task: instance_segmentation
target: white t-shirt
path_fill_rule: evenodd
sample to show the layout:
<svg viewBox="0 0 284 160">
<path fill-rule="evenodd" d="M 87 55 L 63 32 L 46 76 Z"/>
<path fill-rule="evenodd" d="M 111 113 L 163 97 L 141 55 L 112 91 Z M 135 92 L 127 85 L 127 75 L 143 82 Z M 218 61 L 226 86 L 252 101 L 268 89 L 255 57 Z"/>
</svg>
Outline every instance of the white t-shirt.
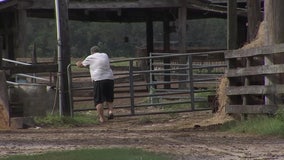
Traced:
<svg viewBox="0 0 284 160">
<path fill-rule="evenodd" d="M 108 55 L 105 53 L 94 53 L 85 58 L 85 59 L 82 63 L 83 66 L 89 66 L 91 78 L 94 82 L 95 81 L 110 79 L 114 79 L 112 69 L 110 68 L 110 64 Z"/>
</svg>

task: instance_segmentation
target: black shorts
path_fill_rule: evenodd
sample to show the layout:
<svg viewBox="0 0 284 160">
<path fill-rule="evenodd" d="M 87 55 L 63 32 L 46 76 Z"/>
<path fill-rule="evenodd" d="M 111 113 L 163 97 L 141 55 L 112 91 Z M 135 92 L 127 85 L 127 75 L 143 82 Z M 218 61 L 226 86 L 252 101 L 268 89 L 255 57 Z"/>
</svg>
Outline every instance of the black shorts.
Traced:
<svg viewBox="0 0 284 160">
<path fill-rule="evenodd" d="M 93 81 L 94 89 L 94 99 L 95 105 L 106 102 L 113 102 L 114 98 L 114 80 L 109 80 L 109 79 L 107 80 Z"/>
</svg>

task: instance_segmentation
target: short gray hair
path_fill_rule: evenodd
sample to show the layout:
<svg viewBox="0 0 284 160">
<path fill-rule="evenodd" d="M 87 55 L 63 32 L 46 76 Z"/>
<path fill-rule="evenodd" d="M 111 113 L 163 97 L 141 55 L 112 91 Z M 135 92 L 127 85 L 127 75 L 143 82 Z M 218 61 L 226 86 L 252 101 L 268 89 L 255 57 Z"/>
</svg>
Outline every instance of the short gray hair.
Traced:
<svg viewBox="0 0 284 160">
<path fill-rule="evenodd" d="M 93 48 L 92 46 L 90 50 L 91 54 L 92 54 L 96 52 L 99 52 L 100 50 L 101 49 L 97 46 L 93 46 Z"/>
</svg>

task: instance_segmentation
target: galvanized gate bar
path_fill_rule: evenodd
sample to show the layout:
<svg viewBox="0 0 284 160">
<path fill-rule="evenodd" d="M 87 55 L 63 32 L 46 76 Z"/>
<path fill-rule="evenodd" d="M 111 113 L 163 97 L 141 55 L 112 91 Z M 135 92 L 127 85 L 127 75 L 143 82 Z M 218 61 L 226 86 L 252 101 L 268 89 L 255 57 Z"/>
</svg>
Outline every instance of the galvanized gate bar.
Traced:
<svg viewBox="0 0 284 160">
<path fill-rule="evenodd" d="M 201 94 L 210 92 L 215 95 L 215 88 L 199 89 L 194 87 L 197 85 L 204 84 L 206 88 L 207 84 L 218 84 L 218 78 L 222 76 L 222 74 L 225 70 L 226 66 L 225 62 L 221 58 L 220 62 L 212 63 L 214 62 L 206 63 L 208 62 L 197 63 L 195 57 L 201 56 L 204 57 L 211 56 L 217 54 L 218 56 L 225 51 L 214 51 L 212 52 L 190 53 L 179 54 L 165 53 L 151 53 L 151 57 L 127 58 L 128 59 L 111 60 L 112 67 L 114 68 L 115 82 L 115 101 L 123 100 L 127 102 L 125 103 L 114 104 L 116 109 L 130 109 L 130 112 L 118 114 L 115 116 L 128 116 L 176 113 L 209 110 L 208 104 L 202 104 L 203 102 L 207 103 L 207 97 L 200 98 L 195 94 Z M 75 87 L 72 82 L 72 78 L 88 77 L 89 73 L 72 74 L 72 66 L 76 65 L 69 65 L 68 72 L 70 82 L 69 83 L 69 90 L 74 97 L 73 92 L 80 92 L 82 91 L 92 93 L 92 86 L 83 86 Z M 93 97 L 77 99 L 70 97 L 72 110 L 72 112 L 78 112 L 91 110 L 95 110 L 94 106 L 79 108 L 73 103 L 84 103 L 92 100 Z M 187 64 L 180 64 L 177 62 L 171 61 L 171 63 L 162 64 L 164 58 L 174 58 L 176 59 L 181 56 L 187 59 Z M 190 105 L 190 109 L 185 109 L 178 107 L 174 110 L 167 111 L 159 108 L 171 108 L 171 106 L 177 106 L 182 104 L 187 106 L 187 104 Z M 115 69 L 114 64 L 128 62 L 128 68 L 118 67 L 119 71 Z M 182 89 L 174 87 L 175 86 L 182 83 L 187 84 L 188 87 Z M 164 81 L 163 76 L 170 76 L 172 77 L 171 81 Z M 187 80 L 178 80 L 180 76 L 187 76 Z M 185 74 L 175 73 L 181 70 L 185 70 Z M 169 88 L 163 88 L 164 84 L 172 86 Z M 149 108 L 156 108 L 154 112 L 146 109 Z M 143 64 L 139 67 L 134 64 Z M 165 65 L 169 66 L 165 70 Z M 155 82 L 153 78 L 153 77 L 155 77 Z M 202 107 L 197 107 L 201 105 Z"/>
<path fill-rule="evenodd" d="M 194 91 L 193 76 L 192 57 L 191 55 L 188 55 L 187 58 L 189 70 L 188 71 L 188 76 L 190 88 L 190 92 L 191 104 L 191 108 L 194 112 L 195 108 L 194 99 Z"/>
<path fill-rule="evenodd" d="M 130 88 L 130 92 L 131 102 L 130 100 L 131 106 L 131 115 L 134 115 L 135 113 L 134 98 L 134 86 L 133 71 L 133 60 L 130 60 L 129 63 L 129 74 Z"/>
</svg>

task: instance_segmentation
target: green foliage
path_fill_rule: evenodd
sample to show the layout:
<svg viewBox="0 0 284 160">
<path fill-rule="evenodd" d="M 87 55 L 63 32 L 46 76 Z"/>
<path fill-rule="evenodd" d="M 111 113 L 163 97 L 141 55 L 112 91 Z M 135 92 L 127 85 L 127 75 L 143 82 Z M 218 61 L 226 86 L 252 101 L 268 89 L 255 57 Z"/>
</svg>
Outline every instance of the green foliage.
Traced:
<svg viewBox="0 0 284 160">
<path fill-rule="evenodd" d="M 284 136 L 284 124 L 283 122 L 278 120 L 278 119 L 264 117 L 262 118 L 259 117 L 259 118 L 252 119 L 241 123 L 233 129 L 231 130 L 233 131 L 245 133 L 255 134 L 262 135 L 273 135 Z"/>
<path fill-rule="evenodd" d="M 167 111 L 171 111 L 182 110 L 191 109 L 191 105 L 187 103 L 183 103 L 179 104 L 175 104 L 171 105 L 173 104 L 167 105 L 166 105 L 162 108 Z"/>
<path fill-rule="evenodd" d="M 36 117 L 34 118 L 36 125 L 42 126 L 53 127 L 69 127 L 82 126 L 94 124 L 97 124 L 98 122 L 96 117 L 92 115 L 76 115 L 73 117 L 62 116 L 56 115 L 51 115 L 51 114 L 44 117 Z"/>
<path fill-rule="evenodd" d="M 89 49 L 94 45 L 100 46 L 102 52 L 108 53 L 110 57 L 115 57 L 126 56 L 124 57 L 134 56 L 135 51 L 135 47 L 140 46 L 145 43 L 145 27 L 139 23 L 130 24 L 126 23 L 107 23 L 89 22 L 69 21 L 70 41 L 70 48 L 71 56 L 76 57 L 86 57 L 90 53 Z M 54 19 L 46 19 L 28 18 L 27 36 L 26 53 L 32 53 L 34 49 L 34 44 L 36 44 L 36 52 L 39 57 L 48 57 L 56 55 L 57 44 L 56 37 L 56 24 Z M 129 37 L 129 42 L 124 42 L 124 37 Z M 23 56 L 29 56 L 28 54 Z"/>
<path fill-rule="evenodd" d="M 12 156 L 7 158 L 3 158 L 3 160 L 56 160 L 95 160 L 93 159 L 102 160 L 169 160 L 169 157 L 166 155 L 157 154 L 152 152 L 147 152 L 140 149 L 126 148 L 113 148 L 109 149 L 87 149 L 70 151 L 56 152 L 50 152 L 45 154 L 35 155 L 26 155 Z"/>
<path fill-rule="evenodd" d="M 99 45 L 102 49 L 102 51 L 108 53 L 110 57 L 135 57 L 137 47 L 138 48 L 145 48 L 146 44 L 146 27 L 145 23 L 109 23 L 91 22 L 69 21 L 70 41 L 70 51 L 72 57 L 86 57 L 89 53 L 89 49 L 94 45 Z M 55 57 L 57 51 L 56 28 L 55 19 L 48 19 L 28 18 L 27 25 L 27 37 L 25 52 L 18 56 L 30 57 L 35 47 L 38 57 Z M 218 48 L 225 48 L 226 44 L 226 21 L 222 19 L 207 19 L 203 20 L 190 20 L 188 23 L 187 39 L 189 47 L 207 47 L 212 46 Z M 163 47 L 161 43 L 163 39 L 163 22 L 154 22 L 154 36 L 155 48 L 159 49 Z M 177 33 L 173 32 L 171 35 L 171 42 L 177 42 Z M 175 49 L 177 47 L 176 43 L 172 43 L 171 49 Z M 80 0 L 84 2 L 89 0 Z M 100 0 L 91 0 L 95 2 Z M 129 38 L 128 42 L 124 41 Z M 110 0 L 102 0 L 105 1 L 112 1 Z M 119 0 L 112 0 L 117 1 Z"/>
<path fill-rule="evenodd" d="M 187 40 L 189 43 L 189 45 L 194 47 L 201 46 L 207 47 L 209 46 L 213 46 L 217 48 L 224 48 L 226 45 L 226 29 L 227 31 L 226 25 L 226 21 L 222 19 L 210 18 L 212 19 L 205 19 L 201 20 L 199 19 L 195 20 L 191 20 L 189 24 L 188 25 L 188 32 L 190 36 L 189 35 Z"/>
<path fill-rule="evenodd" d="M 129 66 L 129 61 L 122 61 L 124 62 L 119 62 L 111 63 L 112 66 L 127 66 L 125 67 Z"/>
<path fill-rule="evenodd" d="M 27 34 L 26 32 L 27 38 L 26 36 L 27 41 L 25 45 L 26 54 L 28 53 L 31 55 L 22 55 L 25 53 L 19 53 L 22 54 L 17 56 L 22 56 L 26 57 L 32 55 L 30 54 L 34 51 L 34 47 L 36 49 L 36 53 L 39 55 L 47 57 L 54 57 L 56 49 L 56 28 L 54 20 L 50 20 L 40 19 L 29 18 L 27 22 Z"/>
<path fill-rule="evenodd" d="M 102 52 L 108 53 L 110 57 L 122 57 L 120 56 L 128 57 L 135 52 L 135 46 L 144 42 L 145 36 L 143 33 L 143 25 L 139 24 L 131 24 L 123 23 L 125 24 L 117 23 L 102 23 L 92 22 L 86 23 L 74 21 L 70 21 L 70 30 L 71 34 L 70 38 L 71 48 L 71 54 L 76 57 L 81 57 L 89 54 L 89 49 L 94 45 L 100 46 Z M 124 37 L 130 37 L 130 42 L 124 42 Z M 137 35 L 140 38 L 136 38 Z"/>
<path fill-rule="evenodd" d="M 284 109 L 283 108 L 279 109 L 276 113 L 276 117 L 275 115 L 276 119 L 277 119 L 284 122 Z"/>
</svg>

